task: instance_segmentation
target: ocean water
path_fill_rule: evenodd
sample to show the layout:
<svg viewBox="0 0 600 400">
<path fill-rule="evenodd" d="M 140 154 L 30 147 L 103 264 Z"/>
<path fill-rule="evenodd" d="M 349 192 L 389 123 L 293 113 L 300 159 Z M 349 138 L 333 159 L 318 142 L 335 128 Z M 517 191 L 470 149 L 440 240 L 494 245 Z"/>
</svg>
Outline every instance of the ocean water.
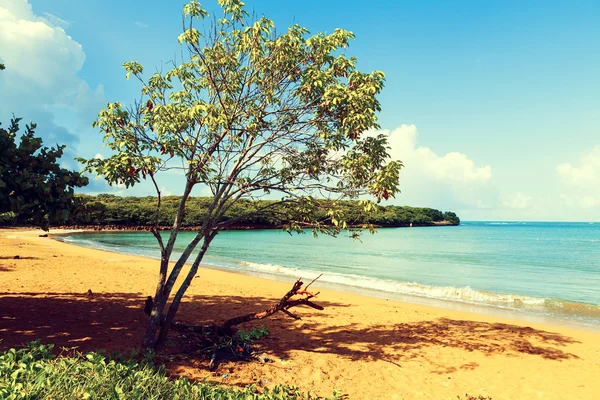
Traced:
<svg viewBox="0 0 600 400">
<path fill-rule="evenodd" d="M 375 235 L 363 234 L 361 242 L 344 237 L 333 238 L 322 236 L 315 240 L 310 233 L 293 236 L 278 230 L 229 231 L 220 233 L 213 242 L 204 260 L 205 264 L 252 274 L 310 279 L 322 273 L 322 282 L 383 293 L 489 307 L 534 315 L 554 317 L 600 327 L 600 223 L 480 222 L 463 222 L 459 227 L 427 227 L 379 229 Z M 147 232 L 99 233 L 72 234 L 61 238 L 66 242 L 112 251 L 158 258 L 159 254 L 154 236 Z M 176 252 L 181 251 L 193 236 L 193 232 L 181 232 L 177 240 Z"/>
</svg>

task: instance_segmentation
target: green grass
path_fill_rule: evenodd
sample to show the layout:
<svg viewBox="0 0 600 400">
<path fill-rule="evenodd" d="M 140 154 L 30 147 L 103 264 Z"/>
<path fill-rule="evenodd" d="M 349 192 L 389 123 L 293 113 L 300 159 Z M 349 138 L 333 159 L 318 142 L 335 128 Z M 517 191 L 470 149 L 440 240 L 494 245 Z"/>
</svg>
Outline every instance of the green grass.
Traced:
<svg viewBox="0 0 600 400">
<path fill-rule="evenodd" d="M 290 386 L 277 386 L 259 393 L 253 386 L 242 389 L 219 386 L 205 382 L 191 382 L 184 378 L 170 379 L 163 367 L 154 365 L 149 357 L 139 357 L 135 358 L 118 356 L 108 357 L 99 353 L 78 354 L 74 353 L 55 357 L 52 352 L 53 347 L 42 345 L 37 341 L 22 349 L 12 349 L 0 353 L 0 399 L 7 400 L 22 399 L 158 399 L 255 400 L 322 399 L 301 392 L 298 388 Z M 331 399 L 342 399 L 340 393 L 334 393 Z"/>
</svg>

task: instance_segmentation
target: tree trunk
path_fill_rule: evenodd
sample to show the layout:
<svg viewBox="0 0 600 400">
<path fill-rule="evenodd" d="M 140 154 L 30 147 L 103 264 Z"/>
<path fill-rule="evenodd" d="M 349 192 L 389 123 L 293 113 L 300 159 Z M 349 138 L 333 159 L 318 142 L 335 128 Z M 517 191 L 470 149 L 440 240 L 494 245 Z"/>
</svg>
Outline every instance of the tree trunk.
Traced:
<svg viewBox="0 0 600 400">
<path fill-rule="evenodd" d="M 187 261 L 199 242 L 204 238 L 204 232 L 198 232 L 197 234 L 188 245 L 173 268 L 163 288 L 162 294 L 167 298 L 169 297 L 172 289 L 178 277 L 181 270 Z"/>
<path fill-rule="evenodd" d="M 142 348 L 147 349 L 154 349 L 156 344 L 156 340 L 157 334 L 159 330 L 160 324 L 160 313 L 157 318 L 154 312 L 152 312 L 145 331 L 142 342 Z"/>
<path fill-rule="evenodd" d="M 142 347 L 155 349 L 157 344 L 156 339 L 163 315 L 164 308 L 169 296 L 165 289 L 170 289 L 166 284 L 170 257 L 174 248 L 175 242 L 182 222 L 186 204 L 188 198 L 194 185 L 192 181 L 188 180 L 180 202 L 167 245 L 164 248 L 159 233 L 154 234 L 161 245 L 161 259 L 159 276 L 153 305 L 147 327 L 142 340 Z M 188 247 L 189 255 L 195 246 L 193 241 Z M 186 259 L 181 264 L 185 263 Z"/>
<path fill-rule="evenodd" d="M 164 308 L 166 302 L 163 295 L 166 277 L 166 272 L 168 268 L 168 264 L 169 260 L 165 254 L 161 258 L 160 276 L 159 277 L 151 312 L 147 327 L 143 337 L 142 344 L 142 348 L 152 349 L 155 347 L 157 334 L 159 329 Z"/>
<path fill-rule="evenodd" d="M 210 244 L 210 243 L 216 234 L 214 232 L 208 235 L 204 234 L 204 242 L 186 277 L 179 288 L 170 306 L 166 317 L 161 326 L 155 348 L 157 350 L 161 350 L 165 345 L 169 330 L 176 314 L 177 313 L 180 302 L 196 274 L 200 263 Z"/>
</svg>

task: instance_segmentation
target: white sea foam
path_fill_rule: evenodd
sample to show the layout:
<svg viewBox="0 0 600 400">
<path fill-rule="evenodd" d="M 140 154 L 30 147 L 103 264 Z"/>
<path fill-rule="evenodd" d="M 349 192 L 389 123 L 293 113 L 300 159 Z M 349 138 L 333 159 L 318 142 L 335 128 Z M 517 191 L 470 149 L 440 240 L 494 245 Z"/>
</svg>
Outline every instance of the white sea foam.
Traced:
<svg viewBox="0 0 600 400">
<path fill-rule="evenodd" d="M 475 290 L 468 286 L 459 288 L 450 286 L 437 286 L 425 285 L 412 282 L 402 282 L 380 279 L 349 274 L 329 273 L 324 274 L 319 281 L 359 288 L 387 292 L 397 294 L 432 298 L 436 299 L 449 300 L 480 304 L 520 308 L 524 306 L 542 307 L 548 299 L 512 294 L 501 294 Z M 240 263 L 243 269 L 262 273 L 306 278 L 306 280 L 313 279 L 320 274 L 316 272 L 285 267 L 280 265 L 263 264 L 244 261 Z"/>
<path fill-rule="evenodd" d="M 77 239 L 67 236 L 65 236 L 60 239 L 66 243 L 74 244 L 87 247 L 101 247 L 99 242 L 85 239 Z"/>
<path fill-rule="evenodd" d="M 121 246 L 112 246 L 104 244 L 98 241 L 91 240 L 80 238 L 73 238 L 69 236 L 65 236 L 60 239 L 66 243 L 68 243 L 91 248 L 107 251 L 117 252 L 121 252 Z M 130 248 L 131 251 L 127 251 L 127 253 L 138 255 L 147 255 L 144 253 L 139 253 L 135 252 L 133 248 Z"/>
<path fill-rule="evenodd" d="M 528 223 L 524 222 L 488 222 L 487 225 L 525 225 Z"/>
</svg>

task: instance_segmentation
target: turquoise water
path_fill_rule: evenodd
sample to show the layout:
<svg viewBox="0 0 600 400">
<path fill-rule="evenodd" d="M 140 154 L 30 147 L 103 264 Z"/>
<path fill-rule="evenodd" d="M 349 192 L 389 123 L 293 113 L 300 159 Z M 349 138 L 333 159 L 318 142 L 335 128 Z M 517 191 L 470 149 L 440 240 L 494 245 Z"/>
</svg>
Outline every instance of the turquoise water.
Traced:
<svg viewBox="0 0 600 400">
<path fill-rule="evenodd" d="M 600 223 L 470 222 L 463 222 L 460 227 L 382 228 L 375 235 L 363 234 L 362 243 L 347 238 L 313 237 L 309 234 L 292 236 L 277 230 L 229 231 L 220 233 L 212 244 L 203 263 L 223 268 L 238 270 L 250 273 L 309 278 L 323 272 L 322 281 L 365 289 L 487 306 L 567 318 L 589 324 L 600 325 Z M 63 240 L 76 244 L 131 254 L 158 257 L 155 238 L 148 232 L 70 234 Z M 181 251 L 194 233 L 181 232 L 175 250 Z"/>
</svg>

